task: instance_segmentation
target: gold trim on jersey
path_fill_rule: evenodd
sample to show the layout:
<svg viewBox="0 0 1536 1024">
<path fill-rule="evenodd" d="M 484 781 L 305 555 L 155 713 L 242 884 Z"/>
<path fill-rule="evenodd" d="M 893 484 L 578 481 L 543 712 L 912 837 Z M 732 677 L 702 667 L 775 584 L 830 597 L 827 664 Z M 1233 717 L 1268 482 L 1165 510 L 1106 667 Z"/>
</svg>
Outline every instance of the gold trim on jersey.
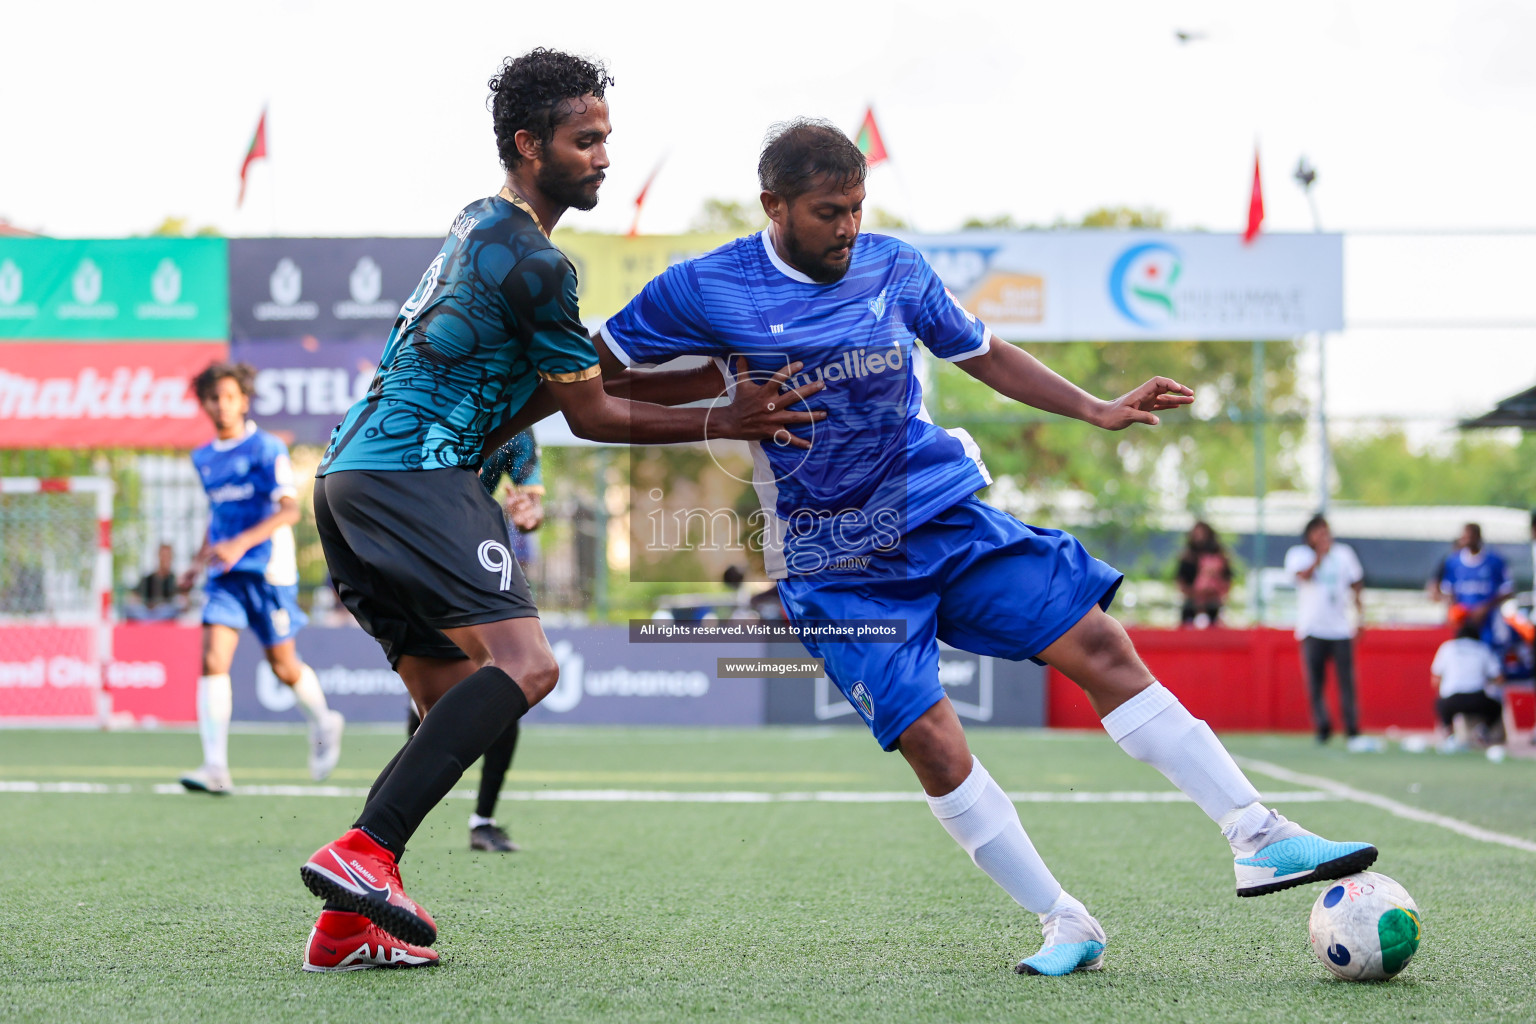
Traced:
<svg viewBox="0 0 1536 1024">
<path fill-rule="evenodd" d="M 544 227 L 539 217 L 526 200 L 512 190 L 507 186 L 503 186 L 498 195 L 531 217 L 539 231 L 548 237 L 549 233 Z"/>
<path fill-rule="evenodd" d="M 551 373 L 540 370 L 537 375 L 542 379 L 558 383 L 572 383 L 587 380 L 597 376 L 601 373 L 601 365 L 595 365 L 580 371 L 565 373 Z"/>
</svg>

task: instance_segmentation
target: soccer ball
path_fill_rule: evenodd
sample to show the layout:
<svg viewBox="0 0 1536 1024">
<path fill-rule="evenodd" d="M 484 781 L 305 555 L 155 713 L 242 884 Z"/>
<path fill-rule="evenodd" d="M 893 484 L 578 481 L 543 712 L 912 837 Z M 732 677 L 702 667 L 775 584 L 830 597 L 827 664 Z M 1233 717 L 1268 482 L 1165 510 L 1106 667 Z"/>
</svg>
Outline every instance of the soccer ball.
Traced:
<svg viewBox="0 0 1536 1024">
<path fill-rule="evenodd" d="M 1309 922 L 1310 946 L 1320 962 L 1339 978 L 1355 981 L 1390 979 L 1402 970 L 1419 948 L 1422 932 L 1419 911 L 1411 896 L 1396 881 L 1380 873 L 1365 871 L 1332 882 L 1314 903 Z"/>
</svg>

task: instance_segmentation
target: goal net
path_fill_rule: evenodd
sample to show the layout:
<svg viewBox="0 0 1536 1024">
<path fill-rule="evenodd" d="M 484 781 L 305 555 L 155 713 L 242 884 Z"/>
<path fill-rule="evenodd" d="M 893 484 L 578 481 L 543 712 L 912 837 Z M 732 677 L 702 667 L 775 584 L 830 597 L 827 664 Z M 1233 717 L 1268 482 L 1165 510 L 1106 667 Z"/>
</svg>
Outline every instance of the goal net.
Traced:
<svg viewBox="0 0 1536 1024">
<path fill-rule="evenodd" d="M 0 721 L 108 722 L 111 706 L 102 682 L 112 654 L 112 567 L 111 538 L 113 486 L 110 479 L 97 477 L 44 478 L 0 476 Z"/>
</svg>

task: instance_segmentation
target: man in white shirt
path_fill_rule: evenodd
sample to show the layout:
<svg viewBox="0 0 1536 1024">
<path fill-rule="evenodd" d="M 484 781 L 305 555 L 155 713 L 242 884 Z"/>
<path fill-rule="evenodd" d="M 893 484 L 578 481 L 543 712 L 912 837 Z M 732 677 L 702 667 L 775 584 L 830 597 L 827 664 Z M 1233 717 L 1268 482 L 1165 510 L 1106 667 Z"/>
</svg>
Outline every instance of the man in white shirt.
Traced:
<svg viewBox="0 0 1536 1024">
<path fill-rule="evenodd" d="M 1363 569 L 1354 551 L 1347 544 L 1335 543 L 1326 519 L 1319 513 L 1308 522 L 1302 533 L 1304 543 L 1292 547 L 1285 556 L 1284 570 L 1296 582 L 1298 601 L 1296 637 L 1301 641 L 1301 653 L 1310 695 L 1318 743 L 1326 743 L 1334 730 L 1324 696 L 1327 661 L 1334 663 L 1343 723 L 1350 749 L 1367 749 L 1368 740 L 1360 737 L 1354 683 L 1353 642 L 1357 628 L 1348 611 L 1352 599 L 1358 619 L 1363 621 Z"/>
<path fill-rule="evenodd" d="M 1463 715 L 1470 721 L 1476 722 L 1484 738 L 1496 746 L 1503 741 L 1502 702 L 1494 695 L 1503 679 L 1501 665 L 1491 648 L 1480 639 L 1480 626 L 1469 619 L 1461 624 L 1456 638 L 1443 643 L 1437 651 L 1431 667 L 1432 684 L 1438 689 L 1436 712 L 1447 738 L 1457 715 Z M 1441 750 L 1454 751 L 1459 746 L 1452 740 Z"/>
</svg>

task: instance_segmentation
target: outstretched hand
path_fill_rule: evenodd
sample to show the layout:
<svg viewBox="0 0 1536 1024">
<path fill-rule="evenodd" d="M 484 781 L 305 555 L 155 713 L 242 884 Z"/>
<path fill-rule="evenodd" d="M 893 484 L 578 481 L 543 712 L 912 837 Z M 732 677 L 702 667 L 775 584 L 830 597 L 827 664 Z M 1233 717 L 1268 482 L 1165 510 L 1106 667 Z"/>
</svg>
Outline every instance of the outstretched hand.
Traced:
<svg viewBox="0 0 1536 1024">
<path fill-rule="evenodd" d="M 1195 398 L 1193 390 L 1168 378 L 1158 376 L 1117 399 L 1107 402 L 1095 418 L 1095 424 L 1108 430 L 1118 431 L 1136 423 L 1156 426 L 1161 422 L 1155 412 L 1172 409 L 1191 404 Z"/>
<path fill-rule="evenodd" d="M 733 402 L 718 414 L 725 417 L 719 436 L 748 441 L 770 441 L 778 445 L 809 449 L 812 441 L 795 435 L 789 428 L 817 422 L 826 418 L 826 410 L 790 409 L 826 386 L 821 380 L 785 390 L 783 385 L 804 366 L 799 362 L 789 363 L 759 385 L 750 378 L 747 360 L 738 358 Z"/>
</svg>

